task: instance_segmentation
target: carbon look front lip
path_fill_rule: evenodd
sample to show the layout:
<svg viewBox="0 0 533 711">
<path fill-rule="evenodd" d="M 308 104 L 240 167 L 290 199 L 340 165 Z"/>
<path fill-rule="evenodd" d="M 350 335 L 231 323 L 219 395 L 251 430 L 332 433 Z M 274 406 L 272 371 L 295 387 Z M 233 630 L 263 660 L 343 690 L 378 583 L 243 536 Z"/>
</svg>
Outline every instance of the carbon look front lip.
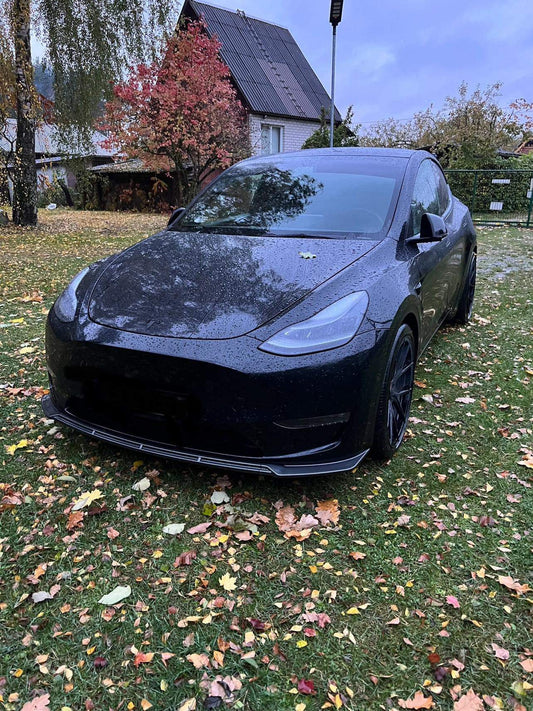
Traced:
<svg viewBox="0 0 533 711">
<path fill-rule="evenodd" d="M 281 477 L 324 475 L 354 470 L 368 453 L 367 449 L 348 459 L 314 464 L 288 464 L 271 461 L 260 462 L 243 459 L 232 459 L 208 454 L 187 452 L 157 444 L 148 440 L 144 441 L 94 424 L 76 417 L 66 411 L 58 409 L 54 404 L 50 395 L 45 395 L 41 402 L 44 413 L 48 417 L 92 437 L 136 451 L 143 452 L 153 455 L 194 464 L 227 469 L 235 471 L 256 473 Z"/>
</svg>

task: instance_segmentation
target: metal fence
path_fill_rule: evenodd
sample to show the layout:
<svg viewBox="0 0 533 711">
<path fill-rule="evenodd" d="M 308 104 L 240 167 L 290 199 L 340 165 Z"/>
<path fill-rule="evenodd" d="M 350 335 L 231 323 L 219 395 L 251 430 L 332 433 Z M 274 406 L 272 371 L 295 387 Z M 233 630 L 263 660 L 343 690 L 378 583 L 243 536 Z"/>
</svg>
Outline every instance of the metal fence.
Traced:
<svg viewBox="0 0 533 711">
<path fill-rule="evenodd" d="M 503 223 L 529 227 L 533 227 L 533 170 L 447 170 L 446 176 L 453 194 L 469 207 L 475 222 L 488 224 Z"/>
</svg>

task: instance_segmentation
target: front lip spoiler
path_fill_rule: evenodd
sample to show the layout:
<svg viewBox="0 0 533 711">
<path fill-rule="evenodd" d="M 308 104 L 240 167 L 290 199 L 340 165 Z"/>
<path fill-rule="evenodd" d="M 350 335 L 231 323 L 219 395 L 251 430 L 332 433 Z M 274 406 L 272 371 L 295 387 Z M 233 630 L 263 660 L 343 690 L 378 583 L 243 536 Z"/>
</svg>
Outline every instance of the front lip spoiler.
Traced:
<svg viewBox="0 0 533 711">
<path fill-rule="evenodd" d="M 350 471 L 356 468 L 368 453 L 367 449 L 348 459 L 312 464 L 287 464 L 271 461 L 263 463 L 215 456 L 208 454 L 196 454 L 167 447 L 145 440 L 136 439 L 78 418 L 63 410 L 58 409 L 54 404 L 49 394 L 42 398 L 41 403 L 44 414 L 48 417 L 92 437 L 136 451 L 193 464 L 222 468 L 237 471 L 255 473 L 280 477 L 297 477 L 323 475 Z"/>
</svg>

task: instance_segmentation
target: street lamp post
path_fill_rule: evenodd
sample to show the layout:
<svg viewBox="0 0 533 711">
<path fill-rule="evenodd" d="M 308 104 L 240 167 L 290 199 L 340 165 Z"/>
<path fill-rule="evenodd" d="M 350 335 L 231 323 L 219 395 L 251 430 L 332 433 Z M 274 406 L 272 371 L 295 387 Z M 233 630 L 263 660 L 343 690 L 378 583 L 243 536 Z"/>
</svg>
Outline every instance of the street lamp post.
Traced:
<svg viewBox="0 0 533 711">
<path fill-rule="evenodd" d="M 342 18 L 343 0 L 331 0 L 330 13 L 330 22 L 332 25 L 333 30 L 332 35 L 332 67 L 331 90 L 330 130 L 330 147 L 333 148 L 334 128 L 334 120 L 335 108 L 334 101 L 335 79 L 335 63 L 336 41 L 336 29 Z"/>
</svg>

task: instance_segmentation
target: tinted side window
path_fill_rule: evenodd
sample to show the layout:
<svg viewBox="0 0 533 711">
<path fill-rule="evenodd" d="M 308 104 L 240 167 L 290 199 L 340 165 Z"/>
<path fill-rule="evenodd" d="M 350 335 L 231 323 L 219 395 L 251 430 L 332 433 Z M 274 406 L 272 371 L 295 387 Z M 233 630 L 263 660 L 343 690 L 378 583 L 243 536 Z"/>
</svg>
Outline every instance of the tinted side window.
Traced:
<svg viewBox="0 0 533 711">
<path fill-rule="evenodd" d="M 450 200 L 448 186 L 445 178 L 440 168 L 434 163 L 432 163 L 432 167 L 434 171 L 436 177 L 437 183 L 437 188 L 439 200 L 439 206 L 440 210 L 437 214 L 442 216 L 446 211 L 449 205 Z"/>
<path fill-rule="evenodd" d="M 422 215 L 427 212 L 435 214 L 441 214 L 440 211 L 437 177 L 431 160 L 424 160 L 420 166 L 413 191 L 413 196 L 411 204 L 413 235 L 420 233 L 420 224 Z"/>
</svg>

